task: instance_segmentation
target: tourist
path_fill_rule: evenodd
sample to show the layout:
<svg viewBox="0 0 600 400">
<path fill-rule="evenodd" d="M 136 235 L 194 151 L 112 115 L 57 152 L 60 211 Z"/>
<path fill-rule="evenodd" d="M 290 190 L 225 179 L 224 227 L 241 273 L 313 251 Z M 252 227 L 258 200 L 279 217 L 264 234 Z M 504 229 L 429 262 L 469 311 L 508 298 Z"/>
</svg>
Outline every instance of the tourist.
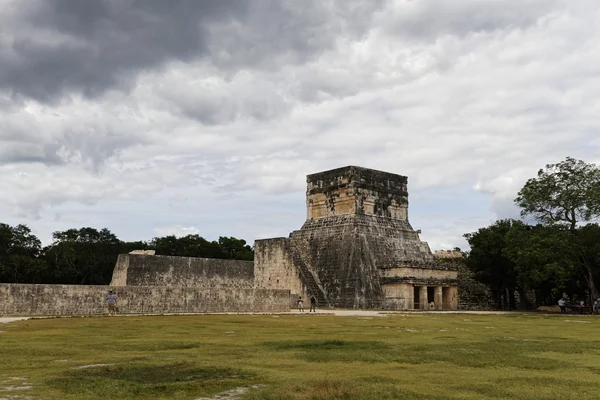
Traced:
<svg viewBox="0 0 600 400">
<path fill-rule="evenodd" d="M 595 300 L 593 304 L 593 314 L 599 315 L 600 302 L 600 298 L 599 298 Z"/>
<path fill-rule="evenodd" d="M 565 300 L 562 298 L 561 297 L 558 301 L 558 304 L 560 308 L 561 312 L 562 313 L 566 313 Z"/>
<path fill-rule="evenodd" d="M 117 308 L 117 297 L 113 292 L 111 288 L 106 298 L 108 305 L 108 315 L 112 315 L 116 314 Z"/>
<path fill-rule="evenodd" d="M 310 300 L 310 308 L 309 312 L 316 312 L 316 299 L 314 295 L 312 295 L 309 300 Z"/>
<path fill-rule="evenodd" d="M 304 310 L 303 306 L 303 302 L 302 297 L 299 297 L 297 301 L 298 310 L 301 312 L 305 311 Z"/>
</svg>

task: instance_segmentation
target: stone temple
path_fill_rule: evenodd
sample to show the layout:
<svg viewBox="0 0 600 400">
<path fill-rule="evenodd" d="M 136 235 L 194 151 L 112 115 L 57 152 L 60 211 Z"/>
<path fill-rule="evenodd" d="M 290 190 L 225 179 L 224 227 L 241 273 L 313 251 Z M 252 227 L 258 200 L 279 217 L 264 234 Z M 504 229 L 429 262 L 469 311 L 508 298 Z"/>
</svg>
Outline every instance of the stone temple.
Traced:
<svg viewBox="0 0 600 400">
<path fill-rule="evenodd" d="M 287 237 L 259 240 L 255 242 L 255 261 L 224 260 L 163 256 L 146 251 L 120 255 L 116 263 L 110 288 L 119 296 L 119 307 L 122 313 L 134 313 L 273 312 L 288 311 L 299 295 L 306 299 L 313 294 L 318 300 L 318 308 L 335 307 L 347 308 L 422 309 L 457 309 L 458 301 L 456 267 L 437 265 L 429 247 L 409 223 L 407 177 L 360 167 L 348 166 L 307 176 L 307 218 L 302 227 Z M 105 312 L 104 299 L 108 286 L 0 284 L 0 315 L 68 315 L 99 314 Z"/>
<path fill-rule="evenodd" d="M 437 265 L 427 243 L 420 240 L 419 233 L 413 229 L 408 220 L 408 204 L 407 177 L 385 172 L 353 166 L 350 166 L 308 175 L 306 196 L 307 218 L 302 228 L 285 237 L 255 241 L 255 288 L 290 289 L 292 293 L 307 296 L 314 294 L 320 305 L 348 308 L 424 309 L 456 309 L 458 304 L 456 267 Z"/>
</svg>

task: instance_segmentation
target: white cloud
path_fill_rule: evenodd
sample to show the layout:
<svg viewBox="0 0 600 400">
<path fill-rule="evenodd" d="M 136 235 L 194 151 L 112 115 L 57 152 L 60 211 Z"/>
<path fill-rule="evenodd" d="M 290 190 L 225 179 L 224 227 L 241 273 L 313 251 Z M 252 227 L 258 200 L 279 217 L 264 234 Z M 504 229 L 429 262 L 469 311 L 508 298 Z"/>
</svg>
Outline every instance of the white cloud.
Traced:
<svg viewBox="0 0 600 400">
<path fill-rule="evenodd" d="M 199 229 L 192 227 L 185 227 L 178 225 L 173 226 L 159 227 L 154 229 L 154 233 L 158 236 L 164 236 L 173 235 L 177 237 L 183 237 L 189 235 L 199 235 L 200 233 Z"/>
<path fill-rule="evenodd" d="M 174 49 L 148 58 L 147 65 L 128 65 L 127 84 L 121 83 L 123 65 L 101 76 L 106 87 L 90 96 L 83 73 L 80 80 L 38 85 L 57 94 L 35 97 L 33 85 L 16 94 L 17 87 L 0 91 L 0 221 L 38 225 L 42 236 L 64 223 L 101 224 L 130 239 L 148 239 L 158 229 L 188 229 L 188 220 L 178 213 L 183 207 L 207 237 L 238 236 L 250 241 L 269 232 L 284 236 L 301 226 L 304 218 L 305 174 L 352 164 L 408 175 L 412 221 L 434 248 L 465 246 L 461 235 L 495 219 L 519 216 L 512 202 L 522 184 L 540 168 L 570 156 L 590 161 L 600 160 L 597 138 L 600 127 L 600 82 L 599 11 L 592 1 L 456 1 L 449 2 L 387 1 L 381 10 L 364 2 L 313 2 L 302 10 L 288 7 L 231 11 L 231 18 L 218 18 L 208 24 L 207 48 Z M 66 31 L 52 40 L 68 43 L 76 39 Z M 212 216 L 202 210 L 218 210 L 226 222 L 218 223 L 219 212 Z M 94 43 L 95 36 L 71 43 Z M 447 192 L 461 198 L 460 204 L 447 197 Z M 173 24 L 182 15 L 165 18 Z M 12 12 L 1 21 L 19 14 Z"/>
</svg>

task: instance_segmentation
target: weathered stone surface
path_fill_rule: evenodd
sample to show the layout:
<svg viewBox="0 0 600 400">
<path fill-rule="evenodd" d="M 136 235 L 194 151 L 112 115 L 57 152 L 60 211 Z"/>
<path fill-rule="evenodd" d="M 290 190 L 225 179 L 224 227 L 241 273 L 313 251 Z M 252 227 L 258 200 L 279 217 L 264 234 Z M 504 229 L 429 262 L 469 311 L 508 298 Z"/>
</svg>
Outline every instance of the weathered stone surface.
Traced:
<svg viewBox="0 0 600 400">
<path fill-rule="evenodd" d="M 130 251 L 129 254 L 146 255 L 155 255 L 155 250 L 132 250 L 134 251 Z"/>
<path fill-rule="evenodd" d="M 139 254 L 121 254 L 118 258 L 113 275 L 111 286 L 195 286 L 203 287 L 222 286 L 229 286 L 237 288 L 253 288 L 254 266 L 252 261 L 197 258 L 143 255 Z"/>
<path fill-rule="evenodd" d="M 486 285 L 474 279 L 474 274 L 468 269 L 464 255 L 460 252 L 452 250 L 443 250 L 434 252 L 434 257 L 439 264 L 453 265 L 457 270 L 458 293 L 457 308 L 465 310 L 489 310 L 494 308 L 491 292 Z"/>
<path fill-rule="evenodd" d="M 353 308 L 427 309 L 432 302 L 439 309 L 455 309 L 458 303 L 456 266 L 436 263 L 427 243 L 423 242 L 408 221 L 408 179 L 403 176 L 357 167 L 344 167 L 307 176 L 307 219 L 301 229 L 291 233 L 289 238 L 278 238 L 255 241 L 255 262 L 244 261 L 157 256 L 142 250 L 120 255 L 115 266 L 111 285 L 119 295 L 121 312 L 152 312 L 283 311 L 301 295 L 305 301 L 314 294 L 320 307 L 329 306 Z M 42 314 L 90 314 L 104 312 L 104 297 L 109 287 L 99 286 L 24 285 L 0 285 L 0 313 L 21 315 Z"/>
<path fill-rule="evenodd" d="M 407 177 L 353 166 L 307 176 L 307 219 L 300 230 L 292 232 L 289 238 L 261 241 L 257 248 L 278 247 L 277 258 L 256 256 L 256 281 L 268 286 L 270 282 L 267 276 L 273 268 L 280 269 L 283 264 L 288 272 L 296 269 L 294 276 L 300 278 L 302 293 L 306 295 L 314 294 L 323 302 L 332 306 L 352 308 L 412 308 L 415 302 L 413 289 L 414 285 L 442 286 L 448 287 L 457 285 L 456 267 L 437 265 L 427 243 L 421 241 L 417 232 L 413 229 L 408 220 L 408 206 Z"/>
<path fill-rule="evenodd" d="M 230 286 L 197 287 L 165 286 L 136 286 L 116 287 L 110 287 L 117 296 L 119 313 L 194 313 L 217 312 L 289 312 L 289 290 L 234 288 Z M 0 284 L 0 315 L 86 315 L 107 313 L 106 299 L 109 286 Z"/>
</svg>

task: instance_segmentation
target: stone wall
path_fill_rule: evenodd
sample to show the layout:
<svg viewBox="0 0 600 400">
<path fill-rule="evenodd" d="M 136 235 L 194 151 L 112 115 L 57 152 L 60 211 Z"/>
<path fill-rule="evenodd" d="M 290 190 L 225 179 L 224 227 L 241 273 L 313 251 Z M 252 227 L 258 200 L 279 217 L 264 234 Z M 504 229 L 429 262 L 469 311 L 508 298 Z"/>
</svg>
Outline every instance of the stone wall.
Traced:
<svg viewBox="0 0 600 400">
<path fill-rule="evenodd" d="M 118 258 L 113 275 L 111 286 L 193 286 L 204 287 L 229 286 L 233 288 L 252 288 L 254 276 L 254 263 L 250 261 L 181 257 L 144 255 L 145 254 L 121 254 Z"/>
<path fill-rule="evenodd" d="M 415 277 L 421 278 L 418 284 L 456 284 L 456 268 L 437 267 L 428 245 L 421 240 L 408 221 L 370 215 L 343 215 L 323 218 L 316 220 L 307 220 L 301 229 L 292 233 L 291 238 L 299 252 L 299 256 L 319 279 L 331 305 L 339 307 L 354 308 L 379 308 L 386 304 L 385 297 L 389 296 L 382 290 L 381 283 L 399 283 L 394 278 L 400 278 L 411 283 Z"/>
<path fill-rule="evenodd" d="M 173 286 L 169 287 L 149 286 L 145 287 L 133 286 L 121 287 L 70 285 L 46 285 L 0 284 L 0 315 L 86 315 L 106 313 L 106 296 L 109 288 L 117 294 L 119 313 L 196 313 L 219 312 L 289 312 L 290 290 L 252 289 L 214 286 L 207 288 Z"/>
<path fill-rule="evenodd" d="M 313 174 L 307 176 L 307 220 L 316 219 L 340 215 L 371 215 L 403 220 L 407 220 L 408 198 L 407 186 L 408 178 L 404 176 L 360 167 L 349 166 Z"/>
<path fill-rule="evenodd" d="M 457 270 L 458 292 L 458 308 L 464 310 L 490 310 L 495 308 L 490 291 L 488 286 L 474 279 L 474 274 L 470 271 L 466 265 L 466 259 L 462 253 L 455 251 L 437 251 L 434 255 L 437 263 L 441 264 L 454 266 Z"/>
<path fill-rule="evenodd" d="M 308 295 L 301 279 L 290 250 L 290 239 L 286 238 L 271 238 L 273 239 L 256 240 L 254 246 L 255 259 L 254 280 L 255 288 L 262 289 L 287 289 L 291 291 L 292 303 L 299 296 L 307 297 Z"/>
</svg>

